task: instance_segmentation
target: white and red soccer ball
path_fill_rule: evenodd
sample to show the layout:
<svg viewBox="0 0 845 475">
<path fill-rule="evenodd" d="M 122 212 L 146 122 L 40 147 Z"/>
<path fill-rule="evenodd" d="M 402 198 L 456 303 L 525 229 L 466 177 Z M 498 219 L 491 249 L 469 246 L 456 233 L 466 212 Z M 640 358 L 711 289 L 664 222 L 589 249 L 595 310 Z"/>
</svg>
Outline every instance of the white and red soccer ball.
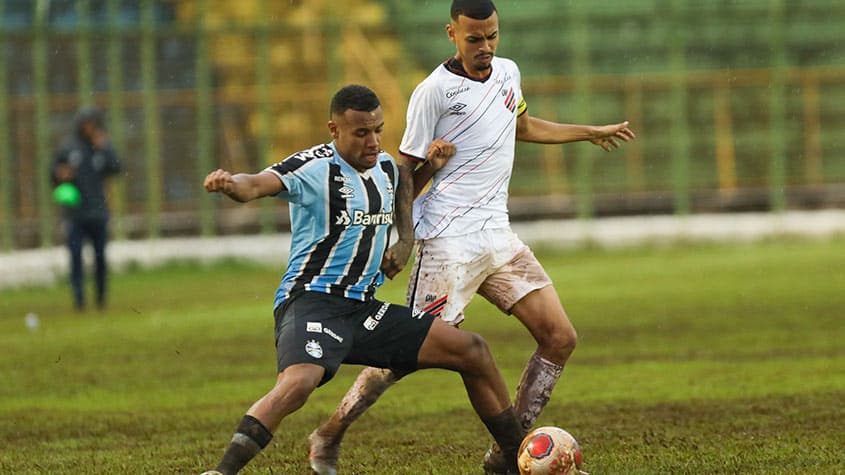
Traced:
<svg viewBox="0 0 845 475">
<path fill-rule="evenodd" d="M 558 427 L 544 426 L 533 430 L 526 436 L 521 444 L 518 455 L 518 464 L 520 475 L 569 475 L 586 474 L 580 470 L 582 462 L 582 456 L 578 443 L 575 438 L 566 431 Z"/>
</svg>

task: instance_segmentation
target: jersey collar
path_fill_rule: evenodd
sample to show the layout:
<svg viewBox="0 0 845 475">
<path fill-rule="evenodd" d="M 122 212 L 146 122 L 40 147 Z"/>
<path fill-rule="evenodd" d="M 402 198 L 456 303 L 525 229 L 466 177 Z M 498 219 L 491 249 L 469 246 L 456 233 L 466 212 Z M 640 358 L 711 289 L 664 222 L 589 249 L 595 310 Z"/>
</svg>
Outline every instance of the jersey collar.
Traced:
<svg viewBox="0 0 845 475">
<path fill-rule="evenodd" d="M 483 78 L 479 78 L 473 77 L 468 74 L 463 66 L 461 61 L 454 57 L 451 57 L 442 64 L 448 71 L 452 73 L 466 78 L 476 82 L 485 83 L 492 75 L 492 65 L 491 63 L 490 74 Z"/>
</svg>

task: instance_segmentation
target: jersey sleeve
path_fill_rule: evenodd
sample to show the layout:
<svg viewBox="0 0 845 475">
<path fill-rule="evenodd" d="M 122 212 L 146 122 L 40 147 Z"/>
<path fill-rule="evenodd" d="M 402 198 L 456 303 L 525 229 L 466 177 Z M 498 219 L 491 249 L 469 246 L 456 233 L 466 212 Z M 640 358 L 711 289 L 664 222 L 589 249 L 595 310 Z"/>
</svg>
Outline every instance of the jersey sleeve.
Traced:
<svg viewBox="0 0 845 475">
<path fill-rule="evenodd" d="M 285 189 L 275 196 L 286 200 L 292 203 L 301 203 L 300 197 L 303 196 L 303 187 L 302 180 L 294 174 L 294 170 L 289 170 L 285 165 L 285 160 L 267 168 L 263 171 L 273 173 L 282 183 Z"/>
<path fill-rule="evenodd" d="M 311 176 L 307 172 L 308 167 L 297 166 L 298 158 L 294 155 L 265 169 L 278 177 L 286 189 L 276 195 L 276 196 L 292 203 L 303 204 L 307 201 L 309 190 L 313 189 Z"/>
<path fill-rule="evenodd" d="M 441 94 L 433 81 L 426 80 L 417 86 L 409 101 L 406 118 L 406 128 L 399 149 L 400 153 L 417 159 L 421 161 L 425 159 L 428 146 L 435 137 L 436 126 L 441 116 L 444 105 L 444 96 Z"/>
<path fill-rule="evenodd" d="M 326 160 L 334 155 L 334 151 L 329 144 L 323 144 L 292 154 L 282 161 L 264 169 L 276 175 L 283 183 L 285 190 L 275 195 L 292 203 L 306 205 L 318 199 L 321 193 L 324 193 L 323 185 L 325 176 Z"/>
</svg>

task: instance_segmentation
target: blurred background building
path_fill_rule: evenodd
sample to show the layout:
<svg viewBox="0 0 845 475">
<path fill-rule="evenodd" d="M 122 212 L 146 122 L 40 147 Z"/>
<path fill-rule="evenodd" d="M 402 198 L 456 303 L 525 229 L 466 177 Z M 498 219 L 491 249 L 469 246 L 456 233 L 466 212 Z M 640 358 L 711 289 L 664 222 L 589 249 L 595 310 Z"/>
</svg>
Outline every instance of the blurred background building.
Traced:
<svg viewBox="0 0 845 475">
<path fill-rule="evenodd" d="M 202 178 L 215 167 L 253 172 L 313 144 L 327 141 L 328 102 L 335 89 L 352 81 L 373 87 L 383 100 L 387 123 L 384 149 L 394 154 L 402 134 L 406 102 L 416 83 L 455 51 L 444 34 L 450 0 L 0 0 L 0 250 L 54 245 L 60 238 L 59 211 L 52 202 L 47 167 L 77 107 L 94 104 L 106 110 L 111 137 L 125 165 L 125 175 L 112 186 L 113 230 L 119 239 L 286 230 L 288 217 L 281 202 L 237 205 L 202 191 Z M 533 114 L 560 122 L 605 123 L 629 120 L 640 138 L 609 155 L 589 144 L 558 146 L 520 145 L 511 188 L 513 220 L 543 217 L 590 217 L 608 215 L 832 208 L 845 206 L 845 3 L 832 0 L 498 0 L 502 41 L 498 54 L 517 60 L 523 72 L 523 91 Z"/>
</svg>

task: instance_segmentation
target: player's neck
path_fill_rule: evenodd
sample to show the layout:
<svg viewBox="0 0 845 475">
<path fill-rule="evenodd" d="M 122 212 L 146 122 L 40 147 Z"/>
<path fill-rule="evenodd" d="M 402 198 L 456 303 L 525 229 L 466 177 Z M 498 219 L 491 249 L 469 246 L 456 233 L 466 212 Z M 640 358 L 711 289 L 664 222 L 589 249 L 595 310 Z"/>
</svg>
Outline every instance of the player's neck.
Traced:
<svg viewBox="0 0 845 475">
<path fill-rule="evenodd" d="M 492 68 L 488 68 L 484 70 L 476 70 L 470 67 L 459 57 L 452 57 L 447 63 L 447 67 L 455 73 L 462 75 L 477 81 L 486 81 L 490 76 L 492 72 Z"/>
</svg>

